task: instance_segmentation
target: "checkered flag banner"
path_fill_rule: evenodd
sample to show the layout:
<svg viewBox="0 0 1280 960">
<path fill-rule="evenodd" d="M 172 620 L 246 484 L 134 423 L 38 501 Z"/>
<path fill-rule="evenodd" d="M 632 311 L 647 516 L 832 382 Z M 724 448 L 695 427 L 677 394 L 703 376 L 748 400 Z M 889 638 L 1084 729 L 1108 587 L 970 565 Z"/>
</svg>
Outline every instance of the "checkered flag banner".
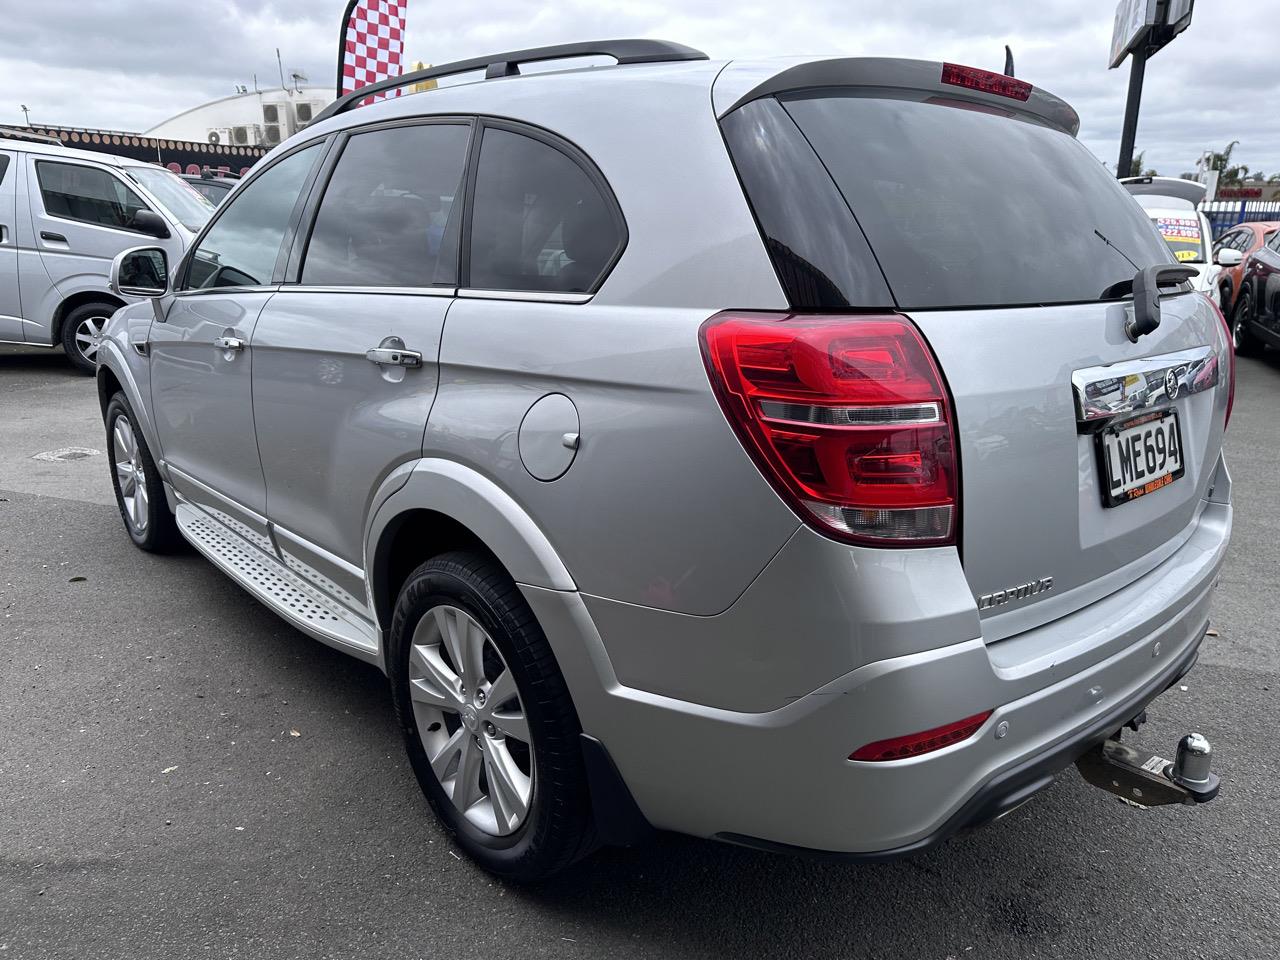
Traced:
<svg viewBox="0 0 1280 960">
<path fill-rule="evenodd" d="M 338 97 L 383 79 L 401 75 L 405 16 L 408 0 L 351 0 L 347 7 L 340 43 L 338 70 Z M 364 100 L 366 104 L 387 95 L 399 96 L 400 90 Z"/>
</svg>

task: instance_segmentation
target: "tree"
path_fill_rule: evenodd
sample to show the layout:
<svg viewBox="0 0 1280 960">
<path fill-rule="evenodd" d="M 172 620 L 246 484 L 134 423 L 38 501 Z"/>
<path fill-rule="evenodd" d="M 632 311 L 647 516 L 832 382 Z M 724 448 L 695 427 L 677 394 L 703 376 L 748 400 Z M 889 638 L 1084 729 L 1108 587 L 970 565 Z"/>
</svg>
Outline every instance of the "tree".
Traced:
<svg viewBox="0 0 1280 960">
<path fill-rule="evenodd" d="M 1237 183 L 1247 178 L 1251 169 L 1245 164 L 1231 164 L 1231 157 L 1235 147 L 1240 143 L 1237 139 L 1228 144 L 1221 152 L 1209 151 L 1209 169 L 1219 171 L 1221 181 L 1229 183 Z"/>
<path fill-rule="evenodd" d="M 1134 155 L 1131 162 L 1131 168 L 1127 176 L 1135 177 L 1144 176 L 1153 177 L 1159 175 L 1155 169 L 1143 169 L 1145 158 L 1145 150 Z"/>
</svg>

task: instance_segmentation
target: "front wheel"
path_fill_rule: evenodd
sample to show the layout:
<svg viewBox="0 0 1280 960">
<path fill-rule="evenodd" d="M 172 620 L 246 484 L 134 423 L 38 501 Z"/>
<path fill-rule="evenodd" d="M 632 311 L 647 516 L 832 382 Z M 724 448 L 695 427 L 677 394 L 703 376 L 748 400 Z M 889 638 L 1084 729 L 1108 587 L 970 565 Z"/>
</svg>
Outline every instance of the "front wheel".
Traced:
<svg viewBox="0 0 1280 960">
<path fill-rule="evenodd" d="M 69 312 L 64 319 L 61 330 L 61 341 L 66 354 L 76 368 L 83 373 L 92 374 L 96 371 L 99 346 L 103 330 L 115 307 L 106 303 L 88 303 L 80 306 Z"/>
<path fill-rule="evenodd" d="M 511 577 L 494 560 L 477 552 L 452 552 L 427 561 L 410 574 L 396 602 L 389 641 L 388 662 L 394 700 L 413 769 L 434 812 L 466 853 L 488 871 L 516 880 L 538 880 L 562 870 L 589 851 L 595 840 L 576 712 L 545 636 Z"/>
<path fill-rule="evenodd" d="M 1246 287 L 1238 295 L 1231 323 L 1233 344 L 1236 354 L 1243 356 L 1257 356 L 1262 352 L 1264 345 L 1251 330 L 1254 314 L 1251 291 Z"/>
<path fill-rule="evenodd" d="M 137 547 L 151 552 L 169 552 L 178 546 L 181 540 L 174 517 L 170 511 L 159 473 L 129 403 L 122 392 L 117 392 L 107 406 L 105 417 L 108 450 L 112 472 L 112 483 L 121 517 L 127 532 Z"/>
</svg>

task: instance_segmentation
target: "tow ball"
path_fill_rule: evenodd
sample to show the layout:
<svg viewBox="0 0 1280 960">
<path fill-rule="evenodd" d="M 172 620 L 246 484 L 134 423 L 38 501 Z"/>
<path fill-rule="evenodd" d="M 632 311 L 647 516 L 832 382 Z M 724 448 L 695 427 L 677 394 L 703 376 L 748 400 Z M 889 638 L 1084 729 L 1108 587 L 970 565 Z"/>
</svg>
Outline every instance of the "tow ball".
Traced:
<svg viewBox="0 0 1280 960">
<path fill-rule="evenodd" d="M 1200 804 L 1213 800 L 1219 793 L 1220 779 L 1210 771 L 1212 751 L 1208 740 L 1196 732 L 1181 737 L 1174 762 L 1121 743 L 1119 730 L 1115 735 L 1079 758 L 1076 766 L 1087 782 L 1117 796 L 1130 805 L 1143 808 L 1171 804 Z M 1134 730 L 1145 716 L 1129 724 Z"/>
</svg>

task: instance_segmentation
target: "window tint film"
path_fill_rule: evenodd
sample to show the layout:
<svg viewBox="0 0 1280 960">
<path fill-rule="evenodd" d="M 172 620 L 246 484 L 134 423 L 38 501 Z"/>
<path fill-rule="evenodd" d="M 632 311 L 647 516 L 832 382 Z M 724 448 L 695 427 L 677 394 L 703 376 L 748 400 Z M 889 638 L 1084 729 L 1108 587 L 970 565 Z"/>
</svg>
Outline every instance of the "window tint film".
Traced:
<svg viewBox="0 0 1280 960">
<path fill-rule="evenodd" d="M 1173 260 L 1145 213 L 1095 156 L 1068 134 L 997 109 L 906 92 L 896 96 L 849 89 L 784 95 L 782 103 L 826 166 L 866 236 L 899 306 L 907 308 L 1032 304 L 1097 300 L 1114 285 L 1131 281 L 1138 268 Z"/>
<path fill-rule="evenodd" d="M 250 183 L 222 211 L 194 253 L 185 284 L 186 288 L 200 288 L 263 285 L 271 282 L 276 261 L 293 209 L 312 166 L 320 152 L 317 144 L 297 152 L 281 160 Z"/>
<path fill-rule="evenodd" d="M 0 155 L 0 184 L 3 184 L 9 165 L 9 157 L 5 155 Z"/>
<path fill-rule="evenodd" d="M 624 239 L 609 202 L 588 175 L 571 157 L 541 141 L 498 128 L 484 130 L 477 172 L 469 252 L 470 264 L 469 286 L 483 289 L 570 292 L 590 292 L 612 262 Z"/>
<path fill-rule="evenodd" d="M 121 229 L 130 229 L 135 214 L 140 210 L 149 209 L 136 193 L 115 176 L 100 168 L 46 161 L 36 163 L 37 176 L 46 213 L 52 216 Z"/>
<path fill-rule="evenodd" d="M 460 192 L 469 138 L 469 126 L 457 124 L 429 124 L 374 131 L 353 136 L 345 147 L 324 194 L 306 252 L 301 279 L 304 284 L 339 285 L 415 286 L 456 283 L 457 247 L 449 217 Z"/>
<path fill-rule="evenodd" d="M 725 117 L 722 127 L 730 152 L 789 303 L 810 308 L 871 307 L 892 306 L 893 300 L 865 238 L 823 165 L 776 99 L 766 98 L 749 103 Z"/>
</svg>

